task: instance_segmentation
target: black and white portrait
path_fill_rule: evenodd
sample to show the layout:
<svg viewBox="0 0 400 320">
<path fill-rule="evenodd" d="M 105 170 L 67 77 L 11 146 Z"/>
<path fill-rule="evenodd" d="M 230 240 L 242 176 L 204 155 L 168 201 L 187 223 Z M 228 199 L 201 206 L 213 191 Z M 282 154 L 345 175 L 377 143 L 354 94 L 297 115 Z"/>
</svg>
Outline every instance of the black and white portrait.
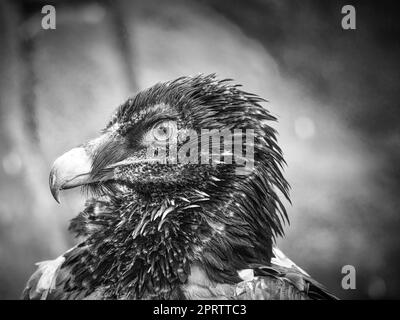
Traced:
<svg viewBox="0 0 400 320">
<path fill-rule="evenodd" d="M 396 299 L 400 296 L 399 187 L 400 182 L 399 39 L 400 32 L 394 1 L 290 1 L 264 0 L 234 1 L 220 0 L 124 1 L 88 0 L 82 1 L 0 0 L 0 299 L 181 300 L 310 300 Z M 159 308 L 153 314 L 172 314 L 172 310 Z M 190 311 L 177 309 L 181 316 Z"/>
</svg>

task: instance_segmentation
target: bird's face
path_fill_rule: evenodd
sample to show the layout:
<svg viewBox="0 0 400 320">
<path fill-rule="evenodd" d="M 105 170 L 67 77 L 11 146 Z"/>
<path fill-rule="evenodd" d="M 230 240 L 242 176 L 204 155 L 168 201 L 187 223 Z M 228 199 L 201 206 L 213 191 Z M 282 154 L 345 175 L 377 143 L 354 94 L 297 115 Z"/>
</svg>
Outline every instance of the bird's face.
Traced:
<svg viewBox="0 0 400 320">
<path fill-rule="evenodd" d="M 207 185 L 226 180 L 234 175 L 236 165 L 224 162 L 224 156 L 213 157 L 213 150 L 224 151 L 232 156 L 232 149 L 213 149 L 213 143 L 221 142 L 219 134 L 224 131 L 233 133 L 236 128 L 244 129 L 248 128 L 255 129 L 253 121 L 245 121 L 253 118 L 243 113 L 248 100 L 235 86 L 226 86 L 210 77 L 185 78 L 172 82 L 157 85 L 140 93 L 120 106 L 100 136 L 64 154 L 55 161 L 50 174 L 50 188 L 55 199 L 59 202 L 59 191 L 81 186 L 97 194 L 111 193 L 120 194 L 135 192 L 159 195 L 174 193 L 191 188 L 204 189 Z M 213 132 L 217 134 L 216 141 L 212 136 Z M 239 140 L 232 139 L 231 141 L 243 141 L 240 136 Z"/>
<path fill-rule="evenodd" d="M 186 164 L 180 164 L 172 160 L 172 149 L 177 148 L 178 140 L 188 128 L 180 119 L 178 112 L 172 106 L 164 104 L 144 105 L 140 114 L 135 114 L 134 120 L 116 117 L 107 126 L 99 137 L 67 152 L 55 161 L 50 176 L 50 188 L 57 201 L 59 200 L 59 191 L 80 186 L 84 186 L 97 193 L 117 192 L 121 193 L 134 191 L 139 192 L 157 192 L 178 186 L 182 187 L 191 179 L 192 184 L 196 177 L 202 180 L 197 174 L 201 172 L 201 166 Z"/>
</svg>

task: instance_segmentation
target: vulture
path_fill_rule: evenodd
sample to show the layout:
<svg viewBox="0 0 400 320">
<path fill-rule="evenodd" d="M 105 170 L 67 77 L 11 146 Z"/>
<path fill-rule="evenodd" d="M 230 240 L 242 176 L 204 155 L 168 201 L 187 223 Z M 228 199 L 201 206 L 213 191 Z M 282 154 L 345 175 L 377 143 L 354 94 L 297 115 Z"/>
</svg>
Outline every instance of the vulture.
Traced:
<svg viewBox="0 0 400 320">
<path fill-rule="evenodd" d="M 77 244 L 54 260 L 37 263 L 37 269 L 28 281 L 22 295 L 23 299 L 241 299 L 289 300 L 336 299 L 331 293 L 282 253 L 275 245 L 276 238 L 284 235 L 283 226 L 288 223 L 288 216 L 281 198 L 289 200 L 289 185 L 282 173 L 285 162 L 277 141 L 275 129 L 269 125 L 277 120 L 262 104 L 267 101 L 257 95 L 243 91 L 232 79 L 219 79 L 215 74 L 205 75 L 201 74 L 157 84 L 137 94 L 118 107 L 112 118 L 98 137 L 70 150 L 55 160 L 50 173 L 49 182 L 51 192 L 58 203 L 61 190 L 79 187 L 88 195 L 84 210 L 71 220 L 69 231 L 77 237 Z M 232 133 L 225 142 L 226 132 Z M 230 146 L 229 138 L 237 143 Z"/>
</svg>

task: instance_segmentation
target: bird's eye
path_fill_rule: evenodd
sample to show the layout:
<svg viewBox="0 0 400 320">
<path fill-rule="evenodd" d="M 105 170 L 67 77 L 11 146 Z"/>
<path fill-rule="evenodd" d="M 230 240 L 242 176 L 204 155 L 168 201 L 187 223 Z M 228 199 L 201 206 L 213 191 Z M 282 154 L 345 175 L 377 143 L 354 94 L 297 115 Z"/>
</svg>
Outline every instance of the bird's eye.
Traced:
<svg viewBox="0 0 400 320">
<path fill-rule="evenodd" d="M 157 124 L 152 130 L 152 134 L 155 140 L 160 141 L 165 141 L 172 138 L 176 133 L 176 123 L 172 121 L 164 121 L 164 122 Z"/>
</svg>

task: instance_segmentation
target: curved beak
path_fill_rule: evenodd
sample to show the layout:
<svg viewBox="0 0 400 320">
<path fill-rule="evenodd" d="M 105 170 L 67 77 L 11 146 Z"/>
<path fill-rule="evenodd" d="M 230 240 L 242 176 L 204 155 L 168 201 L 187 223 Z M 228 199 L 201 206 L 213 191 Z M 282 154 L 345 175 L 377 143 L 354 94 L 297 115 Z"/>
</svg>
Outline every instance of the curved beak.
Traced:
<svg viewBox="0 0 400 320">
<path fill-rule="evenodd" d="M 59 192 L 62 190 L 74 188 L 88 183 L 92 166 L 92 160 L 84 148 L 80 147 L 79 148 L 75 148 L 67 152 L 55 160 L 52 167 L 49 178 L 49 184 L 51 192 L 55 200 L 60 204 Z"/>
</svg>

